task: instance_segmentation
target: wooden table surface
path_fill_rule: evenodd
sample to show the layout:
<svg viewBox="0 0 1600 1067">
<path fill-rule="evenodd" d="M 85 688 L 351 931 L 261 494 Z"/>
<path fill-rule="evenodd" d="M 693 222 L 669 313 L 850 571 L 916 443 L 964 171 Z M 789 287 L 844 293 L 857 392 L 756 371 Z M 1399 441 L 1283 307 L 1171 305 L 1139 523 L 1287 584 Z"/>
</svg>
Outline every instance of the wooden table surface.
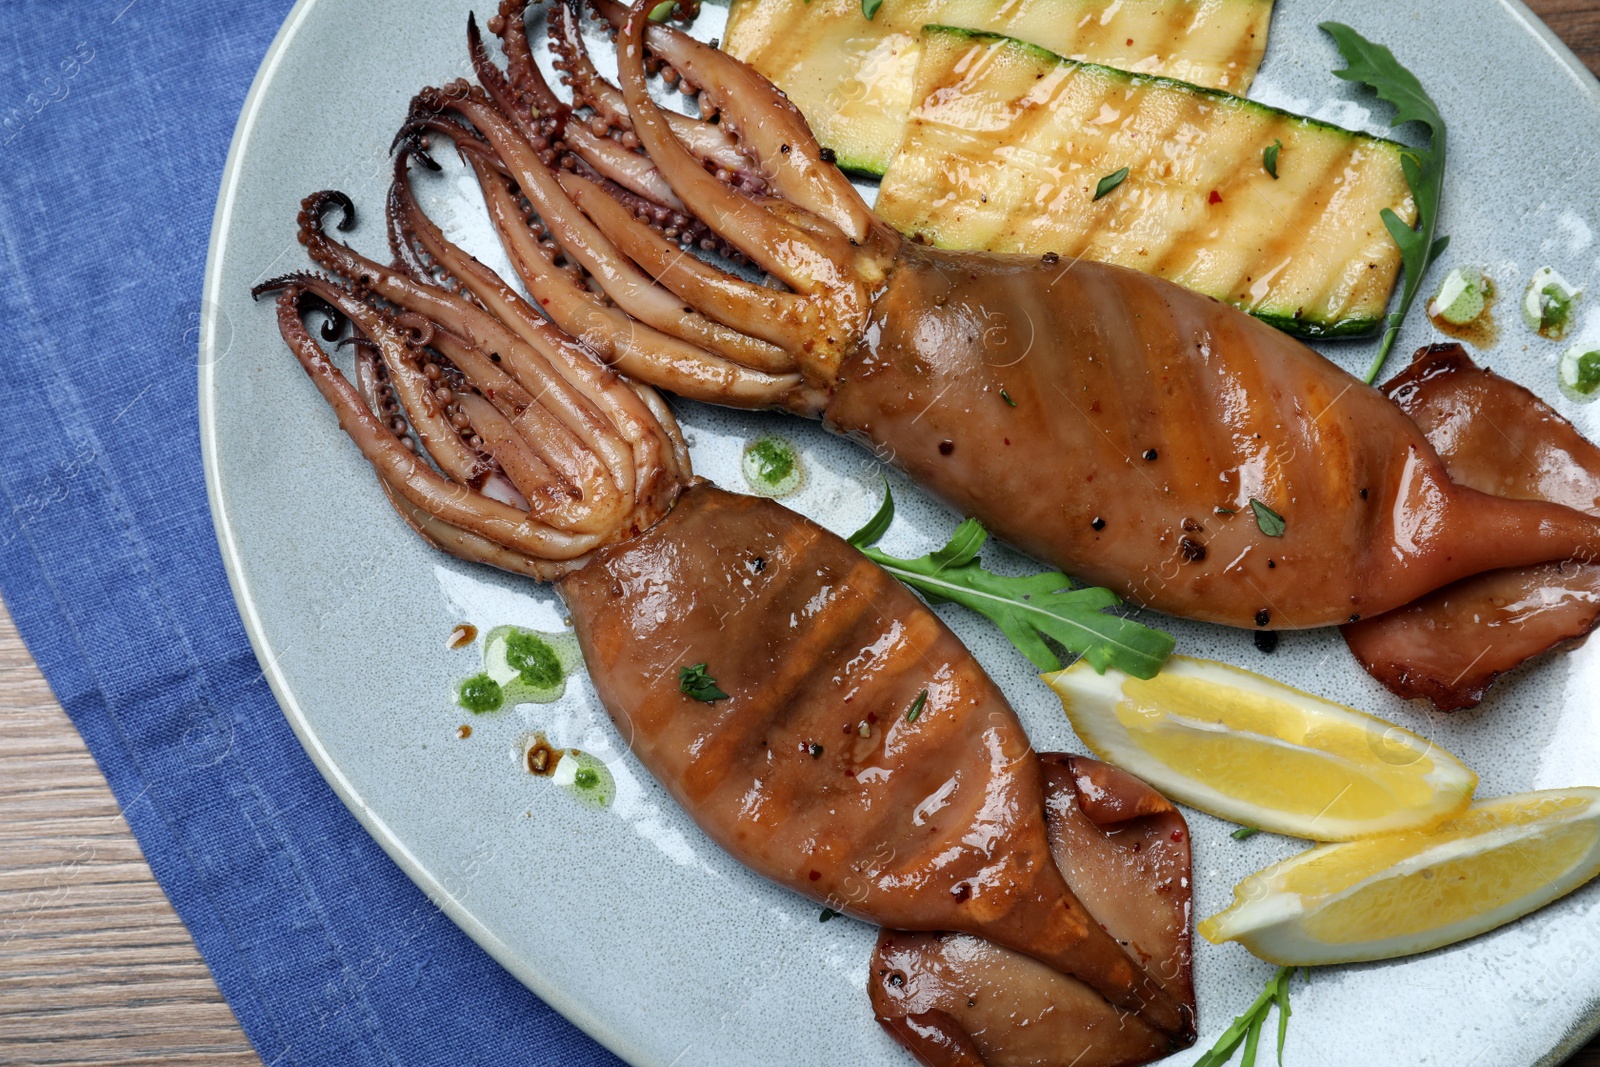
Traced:
<svg viewBox="0 0 1600 1067">
<path fill-rule="evenodd" d="M 205 1067 L 257 1067 L 261 1064 L 221 996 L 187 932 L 158 887 L 102 775 L 32 661 L 4 608 L 0 605 L 0 1065 L 53 1065 L 153 1064 Z M 1600 0 L 1529 0 L 1531 6 L 1595 70 L 1600 72 Z M 1568 1062 L 1570 1067 L 1600 1067 L 1599 1039 Z"/>
</svg>

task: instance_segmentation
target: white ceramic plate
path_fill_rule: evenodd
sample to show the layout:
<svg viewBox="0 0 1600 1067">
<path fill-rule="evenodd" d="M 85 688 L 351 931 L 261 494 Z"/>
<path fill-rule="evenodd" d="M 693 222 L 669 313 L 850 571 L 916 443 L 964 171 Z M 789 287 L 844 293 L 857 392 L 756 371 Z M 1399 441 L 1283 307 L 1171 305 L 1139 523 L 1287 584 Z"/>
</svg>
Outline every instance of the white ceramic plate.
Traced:
<svg viewBox="0 0 1600 1067">
<path fill-rule="evenodd" d="M 550 590 L 431 552 L 388 509 L 370 472 L 279 339 L 270 305 L 249 300 L 252 283 L 309 264 L 293 233 L 300 197 L 327 186 L 348 191 L 363 213 L 352 243 L 386 259 L 380 210 L 389 172 L 387 147 L 416 89 L 470 72 L 463 36 L 470 0 L 300 0 L 257 74 L 235 134 L 216 213 L 206 280 L 200 400 L 209 489 L 220 543 L 254 646 L 287 717 L 330 783 L 384 848 L 464 929 L 541 996 L 635 1065 L 905 1065 L 910 1061 L 873 1023 L 864 988 L 873 929 L 846 919 L 819 925 L 818 907 L 754 877 L 707 840 L 623 748 L 581 675 L 560 701 L 474 718 L 452 706 L 453 684 L 477 669 L 477 651 L 447 651 L 444 641 L 458 622 L 562 628 L 562 610 Z M 1438 100 L 1449 121 L 1452 148 L 1444 225 L 1455 243 L 1434 280 L 1453 263 L 1477 262 L 1500 285 L 1503 338 L 1485 359 L 1554 403 L 1594 438 L 1598 410 L 1573 407 L 1556 390 L 1557 345 L 1526 332 L 1512 306 L 1534 268 L 1550 263 L 1576 283 L 1600 287 L 1599 89 L 1573 58 L 1516 0 L 1280 0 L 1255 98 L 1378 133 L 1387 107 L 1331 76 L 1338 57 L 1315 23 L 1333 16 L 1392 46 Z M 1296 999 L 1285 1062 L 1524 1065 L 1558 1062 L 1600 1024 L 1600 884 L 1593 884 L 1534 916 L 1471 942 L 1408 961 L 1321 970 Z M 1501 683 L 1481 710 L 1447 717 L 1393 699 L 1359 670 L 1334 631 L 1286 635 L 1276 656 L 1257 653 L 1247 633 L 1173 622 L 1181 651 L 1240 664 L 1391 718 L 1436 739 L 1480 771 L 1482 796 L 1600 782 L 1600 643 L 1544 661 Z M 787 504 L 843 533 L 864 522 L 879 502 L 879 464 L 811 423 L 678 403 L 698 472 L 738 489 L 740 445 L 762 432 L 779 432 L 800 447 L 808 480 Z M 1057 703 L 1026 662 L 981 618 L 940 609 L 1005 689 L 1041 750 L 1080 750 Z M 1267 835 L 1237 844 L 1220 821 L 1192 812 L 1198 915 L 1225 907 L 1238 878 L 1301 847 Z M 1202 1042 L 1172 1063 L 1190 1063 L 1254 997 L 1272 970 L 1237 947 L 1200 944 L 1196 955 Z M 614 805 L 597 812 L 519 766 L 520 740 L 534 731 L 605 758 L 619 783 Z M 486 262 L 503 265 L 470 182 L 450 171 L 418 180 L 437 217 Z M 955 518 L 893 475 L 901 516 L 884 547 L 913 554 L 942 543 Z M 1433 335 L 1425 318 L 1414 313 L 1390 369 Z M 1370 344 L 1327 348 L 1348 368 L 1366 367 Z M 1600 312 L 1589 297 L 1578 331 L 1600 340 Z M 716 36 L 726 12 L 708 6 L 696 32 Z M 995 551 L 993 565 L 1023 568 L 1027 562 Z"/>
</svg>

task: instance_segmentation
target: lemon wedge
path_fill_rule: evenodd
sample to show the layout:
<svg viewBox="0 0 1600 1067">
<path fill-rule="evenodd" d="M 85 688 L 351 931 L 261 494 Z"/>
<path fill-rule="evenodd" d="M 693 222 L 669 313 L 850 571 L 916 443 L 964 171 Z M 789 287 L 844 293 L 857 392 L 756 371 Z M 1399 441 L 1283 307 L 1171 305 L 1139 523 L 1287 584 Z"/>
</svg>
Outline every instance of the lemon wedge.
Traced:
<svg viewBox="0 0 1600 1067">
<path fill-rule="evenodd" d="M 1341 841 L 1431 826 L 1468 808 L 1478 777 L 1452 755 L 1422 737 L 1386 721 L 1223 663 L 1173 656 L 1154 679 L 1141 680 L 1112 669 L 1100 676 L 1084 661 L 1043 678 L 1059 695 L 1076 733 L 1098 757 L 1144 779 L 1171 798 L 1241 825 L 1318 841 Z"/>
<path fill-rule="evenodd" d="M 1211 942 L 1237 941 L 1258 957 L 1282 965 L 1316 965 L 1385 959 L 1430 950 L 1484 933 L 1546 905 L 1600 874 L 1600 789 L 1578 788 L 1522 794 L 1478 803 L 1462 815 L 1431 829 L 1315 848 L 1248 877 L 1236 887 L 1233 907 L 1198 924 L 1199 932 Z"/>
</svg>

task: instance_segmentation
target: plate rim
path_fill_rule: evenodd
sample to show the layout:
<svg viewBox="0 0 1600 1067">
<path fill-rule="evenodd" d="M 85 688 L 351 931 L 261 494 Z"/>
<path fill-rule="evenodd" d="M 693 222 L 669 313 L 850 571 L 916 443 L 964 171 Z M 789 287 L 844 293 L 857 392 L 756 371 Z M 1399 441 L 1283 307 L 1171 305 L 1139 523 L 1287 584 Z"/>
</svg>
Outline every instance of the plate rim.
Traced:
<svg viewBox="0 0 1600 1067">
<path fill-rule="evenodd" d="M 218 353 L 220 296 L 227 234 L 237 196 L 243 151 L 254 132 L 262 103 L 276 71 L 310 13 L 323 0 L 297 0 L 282 22 L 254 75 L 234 127 L 220 180 L 207 247 L 200 310 L 198 388 L 199 440 L 208 508 L 233 599 L 254 654 L 276 702 L 312 763 L 369 836 L 451 921 L 530 991 L 597 1042 L 630 1064 L 650 1064 L 646 1051 L 636 1047 L 585 1004 L 545 979 L 481 922 L 440 881 L 432 877 L 385 822 L 363 800 L 318 739 L 278 663 L 245 578 L 243 555 L 224 501 L 219 453 L 214 369 L 227 352 Z M 1554 59 L 1595 108 L 1600 111 L 1600 80 L 1523 0 L 1496 0 Z M 1559 1067 L 1600 1033 L 1600 1002 L 1598 998 L 1552 1049 L 1529 1067 Z"/>
<path fill-rule="evenodd" d="M 631 1064 L 649 1064 L 647 1054 L 609 1026 L 593 1010 L 546 979 L 482 924 L 444 884 L 429 874 L 394 831 L 365 802 L 318 739 L 277 660 L 245 577 L 243 554 L 224 500 L 219 456 L 215 369 L 227 352 L 218 353 L 220 294 L 227 233 L 236 200 L 244 148 L 251 139 L 264 97 L 275 72 L 311 12 L 322 0 L 296 0 L 274 37 L 255 74 L 235 125 L 221 179 L 208 242 L 200 309 L 198 395 L 200 447 L 209 512 L 232 596 L 254 653 L 276 702 L 314 766 L 359 824 L 400 869 L 463 932 L 541 1000 L 618 1057 Z"/>
</svg>

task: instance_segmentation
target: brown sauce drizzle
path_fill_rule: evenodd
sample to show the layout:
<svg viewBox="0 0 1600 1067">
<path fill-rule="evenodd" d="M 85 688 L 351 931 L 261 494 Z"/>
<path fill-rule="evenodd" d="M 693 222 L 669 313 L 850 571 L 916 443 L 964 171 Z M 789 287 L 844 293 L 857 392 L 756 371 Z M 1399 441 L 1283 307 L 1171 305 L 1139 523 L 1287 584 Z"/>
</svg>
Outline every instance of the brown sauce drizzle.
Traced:
<svg viewBox="0 0 1600 1067">
<path fill-rule="evenodd" d="M 459 650 L 470 645 L 477 639 L 479 631 L 475 625 L 463 623 L 456 626 L 447 641 L 447 647 L 452 650 Z"/>
<path fill-rule="evenodd" d="M 543 734 L 536 734 L 534 738 L 525 751 L 525 765 L 532 775 L 547 777 L 552 776 L 563 754 L 561 750 L 553 748 Z"/>
<path fill-rule="evenodd" d="M 1429 319 L 1438 330 L 1449 336 L 1466 342 L 1479 349 L 1486 349 L 1494 345 L 1499 339 L 1499 327 L 1492 312 L 1499 293 L 1496 287 L 1485 291 L 1485 307 L 1479 315 L 1468 323 L 1457 325 L 1429 312 Z"/>
</svg>

